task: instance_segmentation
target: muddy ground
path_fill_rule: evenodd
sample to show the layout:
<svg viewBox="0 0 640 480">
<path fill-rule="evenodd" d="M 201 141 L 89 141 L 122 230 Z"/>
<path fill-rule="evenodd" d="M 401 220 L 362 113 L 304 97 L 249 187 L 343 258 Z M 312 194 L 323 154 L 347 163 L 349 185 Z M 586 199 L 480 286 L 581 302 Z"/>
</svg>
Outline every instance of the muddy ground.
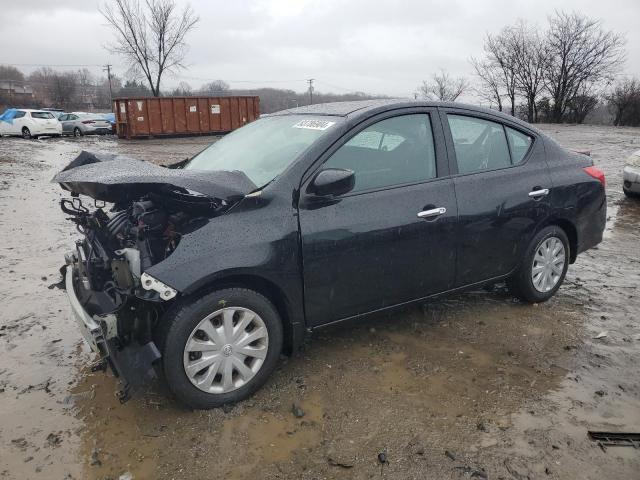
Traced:
<svg viewBox="0 0 640 480">
<path fill-rule="evenodd" d="M 600 448 L 587 438 L 587 430 L 640 431 L 640 202 L 624 199 L 620 188 L 623 158 L 640 147 L 640 129 L 579 126 L 545 126 L 541 127 L 566 146 L 591 149 L 595 163 L 607 173 L 609 220 L 604 243 L 579 257 L 558 294 L 546 304 L 530 306 L 515 302 L 500 285 L 490 291 L 480 290 L 315 334 L 304 350 L 293 358 L 283 359 L 269 383 L 252 398 L 231 408 L 208 411 L 188 411 L 173 401 L 160 383 L 122 406 L 114 396 L 116 381 L 110 374 L 90 372 L 89 365 L 94 360 L 70 317 L 64 292 L 54 288 L 63 256 L 78 235 L 56 205 L 64 193 L 49 179 L 82 149 L 122 152 L 157 162 L 173 162 L 194 154 L 213 139 L 199 138 L 129 142 L 103 138 L 21 140 L 0 137 L 0 299 L 0 478 L 21 479 L 116 479 L 129 473 L 133 478 L 317 479 L 350 478 L 436 479 L 481 478 L 516 480 L 549 478 L 562 479 L 640 478 L 640 451 L 624 447 Z M 300 419 L 291 412 L 293 403 L 305 412 Z"/>
</svg>

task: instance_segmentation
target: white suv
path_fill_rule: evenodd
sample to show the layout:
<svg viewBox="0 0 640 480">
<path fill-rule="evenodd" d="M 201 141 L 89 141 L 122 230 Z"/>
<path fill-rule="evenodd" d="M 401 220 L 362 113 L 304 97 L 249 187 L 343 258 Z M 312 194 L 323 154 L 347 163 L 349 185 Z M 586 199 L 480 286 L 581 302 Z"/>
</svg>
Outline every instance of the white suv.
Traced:
<svg viewBox="0 0 640 480">
<path fill-rule="evenodd" d="M 33 138 L 40 136 L 62 136 L 62 126 L 55 116 L 51 113 L 43 110 L 21 109 L 9 109 L 0 116 L 0 135 L 17 136 L 21 136 L 26 139 Z"/>
</svg>

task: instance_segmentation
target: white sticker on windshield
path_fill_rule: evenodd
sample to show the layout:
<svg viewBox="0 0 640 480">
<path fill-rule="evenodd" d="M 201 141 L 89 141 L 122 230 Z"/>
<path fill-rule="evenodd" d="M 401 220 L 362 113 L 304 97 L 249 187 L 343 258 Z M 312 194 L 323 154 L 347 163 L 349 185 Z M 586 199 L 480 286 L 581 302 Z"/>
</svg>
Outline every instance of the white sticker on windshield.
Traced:
<svg viewBox="0 0 640 480">
<path fill-rule="evenodd" d="M 327 129 L 336 123 L 335 122 L 322 120 L 302 120 L 293 126 L 293 128 L 309 129 L 314 130 L 318 130 L 322 131 Z"/>
</svg>

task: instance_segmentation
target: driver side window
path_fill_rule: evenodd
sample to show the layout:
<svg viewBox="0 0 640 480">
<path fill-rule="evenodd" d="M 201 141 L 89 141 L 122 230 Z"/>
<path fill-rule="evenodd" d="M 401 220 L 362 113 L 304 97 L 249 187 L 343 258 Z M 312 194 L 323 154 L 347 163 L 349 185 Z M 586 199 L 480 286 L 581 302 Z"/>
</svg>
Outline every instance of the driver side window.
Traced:
<svg viewBox="0 0 640 480">
<path fill-rule="evenodd" d="M 419 183 L 436 177 L 435 149 L 429 114 L 409 114 L 386 119 L 373 124 L 357 134 L 338 149 L 324 164 L 325 168 L 349 169 L 355 172 L 355 183 L 354 192 L 411 183 Z"/>
<path fill-rule="evenodd" d="M 459 174 L 471 173 L 479 171 L 492 170 L 512 166 L 508 145 L 503 126 L 499 123 L 473 117 L 458 115 L 447 115 L 449 125 L 453 139 L 458 169 Z"/>
</svg>

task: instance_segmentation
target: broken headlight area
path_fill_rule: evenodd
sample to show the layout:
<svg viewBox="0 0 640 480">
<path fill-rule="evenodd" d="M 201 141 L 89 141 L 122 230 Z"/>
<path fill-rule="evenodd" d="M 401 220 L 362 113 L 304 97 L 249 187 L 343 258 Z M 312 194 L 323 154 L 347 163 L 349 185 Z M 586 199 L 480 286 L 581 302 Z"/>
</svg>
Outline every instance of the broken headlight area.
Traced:
<svg viewBox="0 0 640 480">
<path fill-rule="evenodd" d="M 75 315 L 90 346 L 102 356 L 100 366 L 110 365 L 115 374 L 122 379 L 121 399 L 125 401 L 131 391 L 154 377 L 152 363 L 161 357 L 154 343 L 153 334 L 160 319 L 179 293 L 175 289 L 146 273 L 145 270 L 169 257 L 178 245 L 182 237 L 205 225 L 210 219 L 226 210 L 230 206 L 226 201 L 213 199 L 176 187 L 166 186 L 129 203 L 107 205 L 103 202 L 83 202 L 79 196 L 61 200 L 61 208 L 83 236 L 76 244 L 75 250 L 67 254 L 63 275 L 69 276 L 66 285 Z"/>
</svg>

